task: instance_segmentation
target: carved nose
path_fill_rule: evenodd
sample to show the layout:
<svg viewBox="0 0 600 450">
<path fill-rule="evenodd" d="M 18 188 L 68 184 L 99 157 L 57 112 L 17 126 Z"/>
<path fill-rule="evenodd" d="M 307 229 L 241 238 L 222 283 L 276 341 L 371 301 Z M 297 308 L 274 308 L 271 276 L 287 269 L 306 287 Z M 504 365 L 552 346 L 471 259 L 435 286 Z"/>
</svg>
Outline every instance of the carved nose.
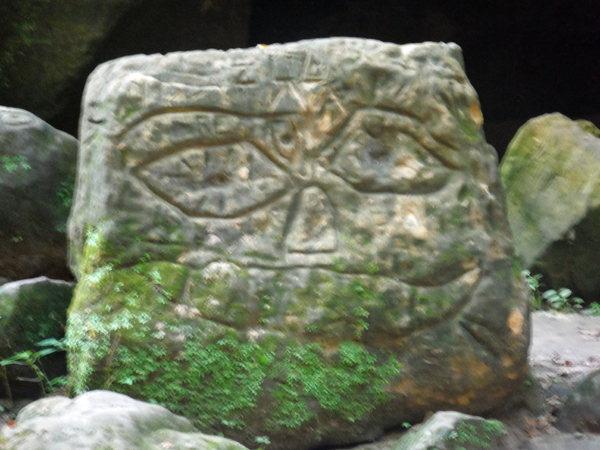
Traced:
<svg viewBox="0 0 600 450">
<path fill-rule="evenodd" d="M 287 244 L 288 252 L 293 253 L 313 253 L 332 252 L 336 250 L 337 246 L 337 234 L 335 228 L 335 222 L 333 213 L 333 209 L 324 191 L 316 187 L 310 187 L 301 192 L 297 208 L 287 238 Z"/>
</svg>

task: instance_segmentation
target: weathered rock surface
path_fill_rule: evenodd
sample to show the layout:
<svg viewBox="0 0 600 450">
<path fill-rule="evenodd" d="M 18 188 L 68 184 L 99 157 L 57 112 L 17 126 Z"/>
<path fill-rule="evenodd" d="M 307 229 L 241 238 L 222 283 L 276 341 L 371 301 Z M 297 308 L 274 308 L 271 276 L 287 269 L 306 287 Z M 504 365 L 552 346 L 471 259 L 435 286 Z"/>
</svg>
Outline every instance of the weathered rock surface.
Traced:
<svg viewBox="0 0 600 450">
<path fill-rule="evenodd" d="M 77 391 L 105 387 L 164 404 L 189 418 L 203 431 L 218 432 L 255 447 L 255 437 L 268 436 L 273 449 L 338 445 L 371 439 L 402 421 L 419 421 L 429 410 L 456 409 L 476 414 L 501 405 L 523 381 L 529 337 L 527 294 L 514 259 L 494 149 L 485 143 L 477 95 L 465 76 L 460 49 L 455 44 L 396 45 L 357 39 L 330 39 L 242 50 L 196 52 L 124 58 L 102 65 L 91 75 L 85 94 L 78 184 L 69 228 L 73 267 L 80 279 L 67 323 L 72 379 Z"/>
<path fill-rule="evenodd" d="M 600 300 L 600 279 L 597 275 L 600 271 L 600 139 L 563 115 L 556 113 L 532 119 L 523 126 L 511 142 L 501 165 L 501 177 L 506 190 L 509 222 L 515 239 L 515 247 L 527 268 L 545 275 L 546 287 L 567 287 L 588 302 Z M 591 122 L 583 125 L 590 129 Z"/>
<path fill-rule="evenodd" d="M 0 428 L 0 444 L 4 450 L 85 450 L 89 449 L 134 450 L 192 449 L 237 450 L 245 450 L 243 446 L 225 438 L 200 434 L 185 418 L 174 415 L 163 407 L 135 400 L 121 394 L 105 391 L 92 391 L 72 399 L 60 396 L 49 397 L 30 404 L 20 412 L 14 425 Z"/>
<path fill-rule="evenodd" d="M 431 449 L 444 450 L 460 449 L 465 450 L 478 450 L 482 449 L 497 450 L 508 449 L 503 439 L 507 432 L 501 422 L 494 420 L 486 420 L 480 417 L 463 414 L 453 411 L 443 411 L 436 413 L 427 421 L 415 429 L 410 431 L 391 446 L 399 450 L 427 450 Z"/>
<path fill-rule="evenodd" d="M 600 446 L 600 436 L 591 434 L 580 434 L 571 434 L 547 436 L 536 437 L 527 443 L 524 448 L 527 450 L 563 450 L 567 449 L 572 450 L 597 450 Z"/>
<path fill-rule="evenodd" d="M 0 276 L 12 280 L 25 279 L 43 275 L 53 278 L 72 279 L 66 261 L 66 224 L 69 213 L 75 176 L 78 142 L 75 138 L 55 129 L 34 115 L 21 109 L 0 107 L 0 222 Z"/>
<path fill-rule="evenodd" d="M 596 371 L 588 376 L 577 384 L 567 399 L 558 416 L 556 427 L 567 432 L 572 432 L 576 431 L 585 432 L 600 433 L 600 371 Z"/>
<path fill-rule="evenodd" d="M 66 321 L 67 309 L 71 301 L 75 283 L 49 279 L 45 277 L 13 282 L 5 284 L 0 287 L 0 360 L 11 357 L 17 353 L 28 350 L 33 352 L 41 349 L 35 345 L 45 339 L 60 339 L 64 337 L 64 328 Z M 13 397 L 29 397 L 39 392 L 39 385 L 28 382 L 16 380 L 18 377 L 35 378 L 35 373 L 26 366 L 16 365 L 4 366 L 3 379 L 5 375 Z M 45 357 L 42 366 L 50 380 L 66 373 L 65 354 L 54 354 Z M 6 395 L 5 383 L 0 383 L 0 395 Z"/>
</svg>

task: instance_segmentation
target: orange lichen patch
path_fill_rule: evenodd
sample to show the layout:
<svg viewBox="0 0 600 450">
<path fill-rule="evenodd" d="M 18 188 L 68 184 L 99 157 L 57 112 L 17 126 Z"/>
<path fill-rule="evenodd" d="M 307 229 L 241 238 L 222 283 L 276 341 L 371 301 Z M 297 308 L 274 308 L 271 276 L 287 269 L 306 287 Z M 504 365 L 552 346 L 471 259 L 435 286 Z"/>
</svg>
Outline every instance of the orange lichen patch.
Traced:
<svg viewBox="0 0 600 450">
<path fill-rule="evenodd" d="M 483 115 L 480 108 L 479 104 L 475 102 L 474 102 L 469 105 L 469 114 L 470 120 L 478 126 L 481 126 L 483 123 Z"/>
<path fill-rule="evenodd" d="M 339 342 L 326 339 L 321 339 L 318 338 L 314 340 L 322 349 L 324 353 L 327 357 L 334 355 L 339 352 L 340 346 Z"/>
<path fill-rule="evenodd" d="M 458 398 L 456 401 L 457 404 L 464 406 L 470 404 L 472 399 L 473 395 L 472 393 L 469 394 L 458 397 Z"/>
<path fill-rule="evenodd" d="M 505 258 L 505 248 L 502 247 L 499 242 L 494 240 L 495 241 L 491 242 L 486 255 L 489 260 L 501 260 Z"/>
<path fill-rule="evenodd" d="M 483 226 L 485 222 L 483 214 L 479 208 L 474 208 L 470 211 L 469 218 L 474 225 L 478 225 Z"/>
<path fill-rule="evenodd" d="M 515 380 L 518 376 L 518 374 L 516 373 L 510 373 L 506 375 L 508 379 Z"/>
<path fill-rule="evenodd" d="M 513 335 L 521 335 L 523 331 L 524 321 L 524 317 L 522 313 L 517 309 L 513 309 L 509 315 L 507 321 L 507 325 L 511 331 Z"/>
<path fill-rule="evenodd" d="M 477 259 L 473 258 L 469 258 L 464 260 L 461 264 L 462 269 L 465 271 L 471 271 L 477 267 L 478 261 Z M 473 285 L 477 280 L 479 276 L 479 269 L 474 271 L 476 279 L 475 279 L 472 283 L 470 279 L 466 281 L 471 285 Z"/>
<path fill-rule="evenodd" d="M 504 367 L 510 367 L 514 365 L 514 363 L 513 359 L 508 356 L 504 356 L 502 359 L 502 363 Z"/>
<path fill-rule="evenodd" d="M 428 406 L 434 403 L 439 403 L 464 406 L 471 404 L 476 395 L 474 391 L 466 393 L 457 397 L 450 397 L 445 393 L 435 388 L 435 386 L 431 386 L 424 388 L 419 388 L 413 380 L 407 379 L 401 382 L 386 388 L 389 393 L 400 394 L 406 397 L 406 402 L 413 406 Z"/>
<path fill-rule="evenodd" d="M 413 380 L 409 379 L 406 379 L 402 381 L 393 385 L 389 385 L 386 389 L 386 391 L 391 392 L 398 394 L 405 395 L 410 395 L 418 389 Z"/>
<path fill-rule="evenodd" d="M 464 377 L 465 372 L 468 372 L 469 376 L 477 380 L 482 380 L 489 375 L 490 369 L 488 365 L 480 361 L 473 359 L 460 357 L 458 358 L 454 358 L 450 363 L 450 369 L 456 378 L 459 379 Z"/>
</svg>

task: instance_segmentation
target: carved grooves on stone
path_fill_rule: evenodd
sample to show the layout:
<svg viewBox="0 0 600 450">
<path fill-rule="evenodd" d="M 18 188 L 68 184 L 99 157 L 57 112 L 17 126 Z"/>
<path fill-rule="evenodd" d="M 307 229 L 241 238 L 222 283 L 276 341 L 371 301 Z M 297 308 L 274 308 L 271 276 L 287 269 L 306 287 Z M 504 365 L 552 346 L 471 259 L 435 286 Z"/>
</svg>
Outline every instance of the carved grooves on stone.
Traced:
<svg viewBox="0 0 600 450">
<path fill-rule="evenodd" d="M 463 317 L 459 322 L 460 325 L 465 334 L 471 339 L 487 353 L 491 355 L 497 360 L 501 360 L 503 354 L 507 352 L 501 348 L 501 343 L 498 342 L 497 335 L 495 335 L 483 324 L 475 318 Z"/>
</svg>

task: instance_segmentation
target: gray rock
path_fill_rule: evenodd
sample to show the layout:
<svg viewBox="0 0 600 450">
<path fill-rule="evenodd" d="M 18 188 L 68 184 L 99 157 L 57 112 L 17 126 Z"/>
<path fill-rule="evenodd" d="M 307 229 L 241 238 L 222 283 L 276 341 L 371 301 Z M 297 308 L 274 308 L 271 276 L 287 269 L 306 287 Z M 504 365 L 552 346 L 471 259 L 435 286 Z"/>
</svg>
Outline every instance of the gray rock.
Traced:
<svg viewBox="0 0 600 450">
<path fill-rule="evenodd" d="M 600 433 L 600 369 L 589 375 L 576 385 L 561 409 L 557 418 L 556 427 L 561 430 L 568 432 L 578 431 L 585 432 Z"/>
<path fill-rule="evenodd" d="M 600 170 L 600 139 L 588 131 L 593 131 L 591 124 L 579 124 L 560 114 L 556 113 L 537 117 L 527 122 L 518 132 L 510 144 L 501 165 L 502 181 L 506 190 L 509 222 L 515 238 L 515 247 L 525 266 L 533 272 L 543 273 L 547 288 L 568 287 L 586 301 L 598 301 L 600 297 L 600 280 L 597 275 L 600 270 L 600 185 L 598 174 Z"/>
<path fill-rule="evenodd" d="M 66 323 L 67 309 L 71 300 L 75 283 L 49 279 L 45 277 L 8 283 L 0 286 L 0 360 L 7 359 L 20 352 L 42 350 L 36 344 L 45 339 L 61 339 L 64 335 L 64 327 Z M 37 376 L 31 369 L 22 365 L 10 365 L 3 368 L 6 379 L 0 386 L 0 395 L 7 395 L 6 382 L 13 397 L 29 397 L 37 395 L 40 391 L 40 384 L 31 382 L 19 381 L 19 377 L 33 379 Z M 47 376 L 51 379 L 66 374 L 65 353 L 57 353 L 45 357 L 41 362 Z"/>
<path fill-rule="evenodd" d="M 496 420 L 486 420 L 480 417 L 472 416 L 452 411 L 436 412 L 430 419 L 405 435 L 395 443 L 390 446 L 390 450 L 427 450 L 431 449 L 442 450 L 478 450 L 482 449 L 497 450 L 507 449 L 504 439 L 507 433 L 502 423 Z"/>
<path fill-rule="evenodd" d="M 465 75 L 460 50 L 455 44 L 396 45 L 361 39 L 326 39 L 242 50 L 194 52 L 124 58 L 99 66 L 89 79 L 85 92 L 78 185 L 69 227 L 72 262 L 80 281 L 69 316 L 70 367 L 76 391 L 108 387 L 138 398 L 155 400 L 192 419 L 201 431 L 219 432 L 251 446 L 268 436 L 271 450 L 347 444 L 374 438 L 385 429 L 405 421 L 419 421 L 429 410 L 454 409 L 476 413 L 504 404 L 525 378 L 529 327 L 527 293 L 514 259 L 494 149 L 485 143 L 478 100 Z"/>
<path fill-rule="evenodd" d="M 0 428 L 0 444 L 4 450 L 86 450 L 90 449 L 135 450 L 198 449 L 225 450 L 245 450 L 243 446 L 225 438 L 204 435 L 196 431 L 188 420 L 173 414 L 162 407 L 135 400 L 121 394 L 105 391 L 93 391 L 72 399 L 60 396 L 46 398 L 30 404 L 19 413 L 14 426 Z"/>
<path fill-rule="evenodd" d="M 0 223 L 0 276 L 14 280 L 31 278 L 42 275 L 53 278 L 72 279 L 66 263 L 66 222 L 69 214 L 75 176 L 78 142 L 75 138 L 57 130 L 29 112 L 20 109 L 0 107 L 0 209 L 2 216 Z"/>
<path fill-rule="evenodd" d="M 524 448 L 528 450 L 563 450 L 567 449 L 572 450 L 597 450 L 600 446 L 600 436 L 596 435 L 576 433 L 577 434 L 570 434 L 546 436 L 536 437 L 527 442 Z"/>
</svg>

